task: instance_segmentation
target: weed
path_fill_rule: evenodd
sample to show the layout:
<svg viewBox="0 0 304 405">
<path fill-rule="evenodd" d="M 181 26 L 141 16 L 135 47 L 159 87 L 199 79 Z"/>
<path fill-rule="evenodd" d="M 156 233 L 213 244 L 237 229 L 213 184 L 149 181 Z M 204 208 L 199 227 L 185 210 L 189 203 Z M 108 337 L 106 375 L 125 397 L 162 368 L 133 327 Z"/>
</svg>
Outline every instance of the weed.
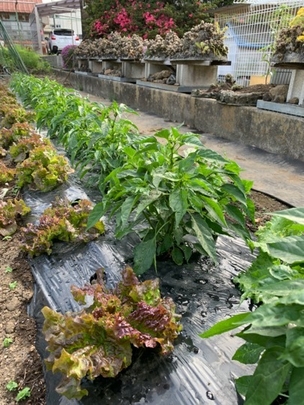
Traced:
<svg viewBox="0 0 304 405">
<path fill-rule="evenodd" d="M 7 266 L 5 270 L 5 273 L 10 273 L 14 270 L 9 266 Z"/>
<path fill-rule="evenodd" d="M 31 393 L 30 388 L 28 387 L 23 388 L 21 391 L 18 392 L 18 393 L 15 399 L 16 399 L 17 403 L 18 402 L 29 397 L 30 397 Z"/>
<path fill-rule="evenodd" d="M 26 387 L 19 391 L 15 399 L 17 403 L 18 402 L 21 401 L 31 396 L 31 391 L 29 387 Z M 14 381 L 10 381 L 6 386 L 6 389 L 11 392 L 12 391 L 14 391 L 18 389 L 18 383 Z"/>
<path fill-rule="evenodd" d="M 9 337 L 5 337 L 3 341 L 3 347 L 7 348 L 13 343 L 13 339 Z"/>
<path fill-rule="evenodd" d="M 9 391 L 13 391 L 17 389 L 18 388 L 18 384 L 14 381 L 10 381 L 6 386 L 6 389 Z"/>
<path fill-rule="evenodd" d="M 12 281 L 14 282 L 9 283 L 9 287 L 12 291 L 13 290 L 17 287 L 17 281 Z"/>
</svg>

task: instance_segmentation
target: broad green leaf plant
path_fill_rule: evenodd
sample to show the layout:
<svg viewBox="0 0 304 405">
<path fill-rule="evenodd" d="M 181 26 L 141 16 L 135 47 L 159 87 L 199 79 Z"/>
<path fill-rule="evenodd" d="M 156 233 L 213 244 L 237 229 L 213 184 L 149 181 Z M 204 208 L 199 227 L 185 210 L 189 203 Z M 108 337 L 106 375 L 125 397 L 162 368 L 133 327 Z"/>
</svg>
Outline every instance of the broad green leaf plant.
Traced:
<svg viewBox="0 0 304 405">
<path fill-rule="evenodd" d="M 243 376 L 236 380 L 236 388 L 245 399 L 244 405 L 271 405 L 279 395 L 286 398 L 285 404 L 292 405 L 300 405 L 304 403 L 303 397 L 304 391 L 303 385 L 304 371 L 304 226 L 304 208 L 293 208 L 273 213 L 272 219 L 257 232 L 257 240 L 251 243 L 251 247 L 258 249 L 258 254 L 256 259 L 248 270 L 237 277 L 235 281 L 243 292 L 243 299 L 250 298 L 256 305 L 256 309 L 252 312 L 239 314 L 218 323 L 199 336 L 206 338 L 238 328 L 243 328 L 235 334 L 246 341 L 236 352 L 233 359 L 246 364 L 258 364 L 253 375 Z"/>
<path fill-rule="evenodd" d="M 216 262 L 216 253 L 215 244 L 217 236 L 221 234 L 232 235 L 240 235 L 245 238 L 250 238 L 245 222 L 246 216 L 253 218 L 254 212 L 253 204 L 248 196 L 252 183 L 239 178 L 240 169 L 237 164 L 204 147 L 200 141 L 198 135 L 191 133 L 182 134 L 177 128 L 161 130 L 153 136 L 144 138 L 135 145 L 124 147 L 124 153 L 129 157 L 124 165 L 112 171 L 105 180 L 104 188 L 108 190 L 102 201 L 95 206 L 89 218 L 88 226 L 92 226 L 102 216 L 106 214 L 116 219 L 116 237 L 120 238 L 132 232 L 136 232 L 141 241 L 135 248 L 134 257 L 134 269 L 137 274 L 145 272 L 155 262 L 157 257 L 165 255 L 179 265 L 190 260 L 194 251 L 210 257 Z M 186 146 L 192 148 L 184 150 L 185 156 L 181 156 L 181 148 Z M 165 142 L 158 142 L 161 138 Z"/>
</svg>

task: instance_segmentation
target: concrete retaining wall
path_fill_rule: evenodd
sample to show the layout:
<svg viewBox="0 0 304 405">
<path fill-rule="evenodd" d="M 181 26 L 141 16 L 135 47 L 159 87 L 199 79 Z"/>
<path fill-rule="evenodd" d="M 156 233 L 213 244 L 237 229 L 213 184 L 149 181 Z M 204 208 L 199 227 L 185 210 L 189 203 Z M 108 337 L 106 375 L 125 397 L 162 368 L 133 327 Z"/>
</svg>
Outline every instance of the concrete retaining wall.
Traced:
<svg viewBox="0 0 304 405">
<path fill-rule="evenodd" d="M 51 66 L 51 67 L 55 68 L 59 68 L 59 69 L 63 67 L 63 60 L 61 55 L 60 54 L 58 55 L 52 54 L 54 55 L 45 55 L 42 57 L 44 61 L 48 62 Z"/>
<path fill-rule="evenodd" d="M 76 89 L 90 94 L 126 104 L 132 108 L 160 116 L 176 122 L 181 122 L 199 131 L 210 133 L 215 136 L 239 142 L 243 144 L 257 147 L 271 153 L 279 154 L 286 158 L 296 159 L 304 161 L 304 118 L 273 112 L 258 109 L 254 107 L 240 107 L 224 105 L 210 99 L 195 98 L 187 94 L 161 90 L 129 83 L 103 79 L 92 76 L 55 70 L 56 76 L 67 77 L 68 82 Z"/>
</svg>

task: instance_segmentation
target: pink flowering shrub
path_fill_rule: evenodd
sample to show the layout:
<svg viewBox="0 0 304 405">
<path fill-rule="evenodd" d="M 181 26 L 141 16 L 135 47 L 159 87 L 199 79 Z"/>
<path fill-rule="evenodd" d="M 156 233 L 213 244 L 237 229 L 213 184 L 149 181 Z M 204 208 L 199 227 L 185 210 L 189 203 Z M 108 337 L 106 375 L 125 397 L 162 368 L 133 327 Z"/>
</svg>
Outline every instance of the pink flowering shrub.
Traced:
<svg viewBox="0 0 304 405">
<path fill-rule="evenodd" d="M 74 52 L 77 47 L 77 45 L 66 45 L 62 50 L 61 55 L 63 60 L 63 64 L 64 68 L 69 69 L 73 69 L 74 65 L 74 57 L 73 59 Z"/>
<path fill-rule="evenodd" d="M 158 34 L 163 36 L 171 30 L 174 30 L 180 36 L 194 26 L 200 23 L 203 18 L 206 22 L 210 17 L 206 12 L 210 7 L 210 3 L 205 3 L 200 1 L 186 0 L 178 4 L 172 0 L 168 1 L 164 1 L 153 0 L 148 3 L 141 0 L 86 0 L 86 10 L 85 27 L 87 27 L 86 37 L 97 38 L 113 32 L 118 32 L 122 34 L 129 35 L 136 34 L 141 36 L 145 39 L 153 39 Z"/>
</svg>

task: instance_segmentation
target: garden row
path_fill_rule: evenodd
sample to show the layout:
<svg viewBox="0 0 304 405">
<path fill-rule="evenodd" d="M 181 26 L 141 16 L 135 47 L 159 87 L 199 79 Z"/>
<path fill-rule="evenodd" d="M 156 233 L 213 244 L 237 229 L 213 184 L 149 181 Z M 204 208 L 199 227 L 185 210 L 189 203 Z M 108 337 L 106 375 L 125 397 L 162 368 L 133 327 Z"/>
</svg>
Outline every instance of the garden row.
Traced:
<svg viewBox="0 0 304 405">
<path fill-rule="evenodd" d="M 48 135 L 63 145 L 71 161 L 82 178 L 99 189 L 101 201 L 94 208 L 89 218 L 88 228 L 92 226 L 106 213 L 110 218 L 115 217 L 115 236 L 120 238 L 135 232 L 141 241 L 136 247 L 134 253 L 134 269 L 137 274 L 143 273 L 162 255 L 171 256 L 177 265 L 189 260 L 195 250 L 216 260 L 215 242 L 219 234 L 239 235 L 246 239 L 251 237 L 246 227 L 246 217 L 253 219 L 254 213 L 253 203 L 248 196 L 252 182 L 243 180 L 239 177 L 240 169 L 237 164 L 204 147 L 200 141 L 199 136 L 192 133 L 181 134 L 177 128 L 159 131 L 154 136 L 146 137 L 139 135 L 136 127 L 128 120 L 120 118 L 121 113 L 128 110 L 126 106 L 115 103 L 106 108 L 88 103 L 60 85 L 50 81 L 17 76 L 11 84 L 26 105 L 35 109 L 38 128 L 48 128 Z M 182 146 L 190 146 L 184 157 L 178 152 Z M 164 139 L 165 143 L 158 142 L 158 138 Z"/>
<path fill-rule="evenodd" d="M 252 183 L 239 178 L 240 169 L 235 162 L 227 160 L 214 152 L 203 147 L 197 136 L 191 133 L 183 134 L 176 128 L 160 131 L 150 137 L 141 137 L 132 122 L 119 117 L 126 107 L 115 103 L 106 108 L 96 104 L 91 104 L 53 82 L 17 75 L 11 84 L 26 106 L 35 109 L 38 128 L 48 128 L 48 135 L 64 146 L 71 161 L 83 179 L 91 179 L 92 185 L 100 187 L 100 201 L 89 215 L 88 228 L 93 227 L 102 216 L 115 217 L 115 232 L 117 239 L 136 232 L 140 241 L 134 251 L 134 269 L 140 275 L 161 257 L 171 258 L 178 264 L 189 261 L 195 252 L 209 256 L 216 262 L 216 240 L 219 235 L 241 236 L 258 255 L 250 268 L 235 280 L 243 292 L 243 299 L 251 298 L 257 306 L 255 311 L 238 315 L 219 323 L 200 336 L 207 337 L 243 326 L 243 330 L 237 334 L 246 341 L 238 350 L 233 358 L 247 364 L 257 364 L 254 374 L 237 379 L 237 390 L 244 396 L 246 405 L 271 404 L 280 393 L 286 396 L 286 403 L 300 405 L 303 401 L 303 391 L 301 383 L 304 372 L 304 356 L 302 343 L 304 338 L 303 297 L 303 286 L 304 209 L 294 209 L 278 212 L 266 226 L 257 232 L 257 238 L 252 239 L 246 227 L 246 217 L 254 217 L 254 207 L 248 196 Z M 69 372 L 72 391 L 67 395 L 81 397 L 84 393 L 80 389 L 81 378 L 88 374 L 92 379 L 98 375 L 96 369 L 92 369 L 92 359 L 84 346 L 76 347 L 62 343 L 60 357 L 51 356 L 51 364 L 63 372 L 65 360 L 72 360 Z M 75 296 L 83 303 L 85 294 L 96 296 L 93 307 L 88 309 L 88 324 L 99 317 L 93 310 L 98 294 L 105 291 L 101 280 L 101 286 L 83 290 Z M 73 317 L 66 317 L 52 313 L 48 320 L 48 329 L 52 335 L 60 321 L 76 335 L 79 331 L 70 327 Z M 79 353 L 86 353 L 90 359 L 89 366 L 83 367 Z M 186 145 L 190 147 L 183 158 L 179 152 L 180 148 Z M 76 380 L 72 370 L 80 366 L 82 371 Z M 110 323 L 108 333 L 113 333 L 116 324 Z M 115 305 L 116 310 L 121 314 L 121 305 Z M 165 139 L 165 144 L 158 142 L 158 138 Z M 81 344 L 90 347 L 88 342 L 77 342 Z M 176 318 L 173 310 L 170 321 Z M 153 297 L 151 304 L 156 304 Z"/>
<path fill-rule="evenodd" d="M 73 374 L 78 355 L 82 372 L 78 372 L 78 378 L 73 377 L 62 383 L 59 391 L 70 397 L 81 398 L 87 391 L 80 389 L 81 378 L 89 374 L 92 379 L 99 375 L 106 377 L 113 377 L 122 369 L 129 366 L 132 356 L 132 347 L 160 347 L 163 354 L 173 351 L 173 342 L 181 328 L 178 315 L 174 312 L 175 306 L 170 298 L 161 299 L 158 280 L 139 281 L 130 267 L 126 267 L 123 273 L 121 282 L 112 291 L 106 287 L 100 270 L 96 270 L 97 280 L 94 286 L 74 287 L 72 293 L 75 300 L 84 305 L 86 297 L 93 296 L 93 306 L 83 314 L 83 323 L 79 325 L 79 317 L 62 316 L 46 306 L 42 311 L 45 319 L 44 332 L 51 353 L 58 352 L 58 344 L 65 346 L 60 356 L 51 354 L 47 362 L 54 371 L 67 372 L 68 355 L 67 350 L 72 350 L 71 361 L 71 374 Z M 16 231 L 22 217 L 26 217 L 31 210 L 19 196 L 27 186 L 28 192 L 38 192 L 46 194 L 68 180 L 68 174 L 73 171 L 66 158 L 62 157 L 52 145 L 49 139 L 40 136 L 26 120 L 33 121 L 35 114 L 28 112 L 16 102 L 15 97 L 3 85 L 0 92 L 6 105 L 1 106 L 1 120 L 0 139 L 2 160 L 1 165 L 2 176 L 0 182 L 3 187 L 2 192 L 0 223 L 0 230 L 3 237 L 8 238 Z M 86 229 L 88 215 L 93 205 L 87 200 L 68 201 L 57 198 L 41 215 L 37 225 L 29 221 L 26 227 L 21 228 L 24 249 L 33 257 L 44 253 L 51 254 L 54 241 L 75 242 L 89 242 L 104 232 L 104 224 L 99 220 L 91 229 Z M 75 348 L 75 342 L 70 342 L 70 332 L 84 336 Z M 88 357 L 84 358 L 84 347 L 89 347 Z M 99 331 L 90 338 L 93 329 L 97 327 Z M 100 330 L 103 331 L 104 340 L 100 340 Z M 61 325 L 61 333 L 58 333 L 58 321 Z M 110 353 L 105 353 L 105 346 Z"/>
<path fill-rule="evenodd" d="M 0 233 L 2 237 L 9 237 L 16 231 L 19 219 L 27 215 L 31 210 L 22 199 L 17 197 L 25 186 L 44 192 L 48 192 L 67 180 L 69 174 L 73 171 L 67 159 L 60 155 L 51 143 L 49 139 L 41 137 L 33 128 L 32 124 L 36 115 L 27 111 L 17 103 L 15 97 L 7 91 L 6 87 L 1 87 L 2 103 L 1 108 L 0 149 L 1 153 L 0 170 L 1 168 L 0 184 L 3 188 L 1 205 L 0 226 Z M 33 256 L 44 252 L 51 253 L 53 240 L 74 241 L 80 240 L 87 241 L 97 238 L 99 234 L 104 232 L 104 226 L 100 221 L 90 232 L 85 229 L 89 213 L 92 208 L 91 201 L 83 200 L 72 206 L 69 201 L 57 200 L 50 208 L 45 211 L 38 224 L 29 223 L 22 231 L 24 249 Z"/>
</svg>

